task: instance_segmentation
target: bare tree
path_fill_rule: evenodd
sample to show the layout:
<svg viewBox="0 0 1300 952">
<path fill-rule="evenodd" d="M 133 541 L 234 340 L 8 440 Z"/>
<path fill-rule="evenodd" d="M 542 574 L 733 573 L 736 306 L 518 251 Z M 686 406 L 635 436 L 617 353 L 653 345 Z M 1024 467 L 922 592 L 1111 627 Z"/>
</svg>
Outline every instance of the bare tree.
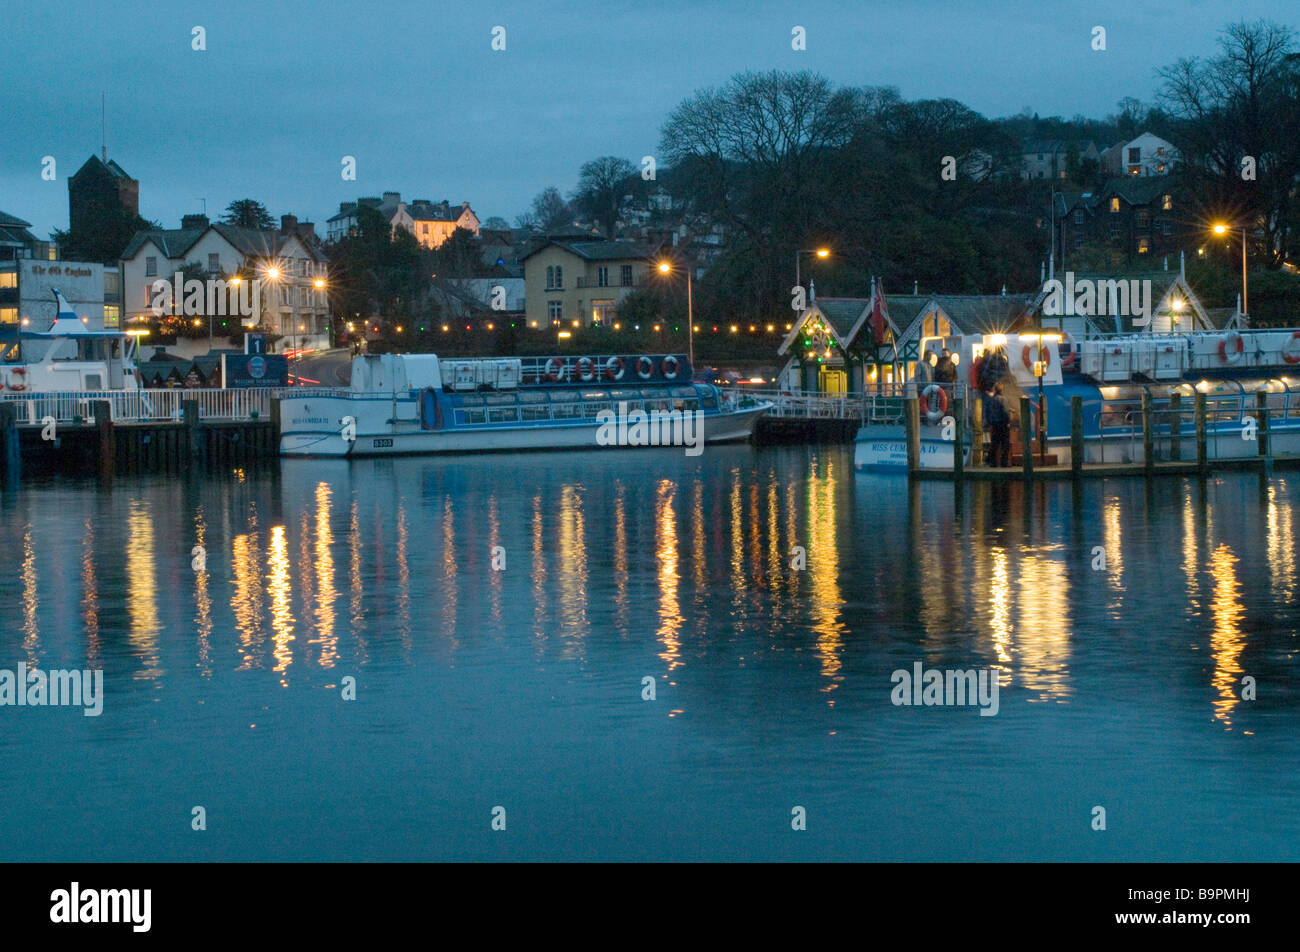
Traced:
<svg viewBox="0 0 1300 952">
<path fill-rule="evenodd" d="M 611 239 L 615 238 L 618 221 L 625 206 L 630 184 L 635 180 L 636 169 L 629 160 L 613 156 L 606 156 L 587 162 L 582 166 L 577 188 L 573 196 L 572 203 L 578 210 L 599 224 L 605 236 Z"/>
<path fill-rule="evenodd" d="M 534 198 L 530 211 L 517 217 L 516 226 L 543 235 L 574 223 L 574 215 L 572 207 L 565 201 L 557 188 L 553 186 L 548 186 Z"/>
</svg>

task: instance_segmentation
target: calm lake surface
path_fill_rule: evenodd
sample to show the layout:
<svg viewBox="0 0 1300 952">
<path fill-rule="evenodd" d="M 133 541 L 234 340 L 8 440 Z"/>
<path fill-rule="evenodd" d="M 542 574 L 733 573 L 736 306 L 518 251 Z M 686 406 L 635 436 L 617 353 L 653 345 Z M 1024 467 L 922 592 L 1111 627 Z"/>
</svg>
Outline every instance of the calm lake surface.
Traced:
<svg viewBox="0 0 1300 952">
<path fill-rule="evenodd" d="M 90 481 L 29 479 L 0 499 L 0 668 L 103 668 L 105 699 L 99 718 L 72 707 L 0 707 L 0 860 L 822 859 L 905 860 L 1294 860 L 1300 857 L 1300 700 L 1295 516 L 1300 475 L 1227 475 L 1210 480 L 1114 481 L 1023 487 L 969 486 L 959 506 L 950 485 L 854 473 L 851 447 L 735 448 L 686 457 L 679 449 L 354 462 L 293 460 L 267 470 L 196 476 L 119 478 L 109 489 Z M 895 706 L 891 672 L 925 668 L 996 669 L 1001 687 L 996 717 L 969 706 Z M 191 829 L 193 807 L 204 807 L 207 830 Z M 792 830 L 794 807 L 805 808 L 807 830 Z M 1105 807 L 1106 830 L 1093 830 L 1093 807 Z M 1242 700 L 1245 676 L 1255 678 L 1257 699 Z M 506 830 L 491 829 L 496 806 L 505 808 Z"/>
</svg>

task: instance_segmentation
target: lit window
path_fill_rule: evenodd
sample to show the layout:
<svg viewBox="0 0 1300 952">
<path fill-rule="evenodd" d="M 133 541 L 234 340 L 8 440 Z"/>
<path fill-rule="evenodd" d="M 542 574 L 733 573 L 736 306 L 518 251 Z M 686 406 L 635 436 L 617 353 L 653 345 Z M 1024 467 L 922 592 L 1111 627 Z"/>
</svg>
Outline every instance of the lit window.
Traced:
<svg viewBox="0 0 1300 952">
<path fill-rule="evenodd" d="M 1162 209 L 1167 211 L 1172 209 L 1172 196 L 1166 193 L 1162 198 Z"/>
<path fill-rule="evenodd" d="M 1121 210 L 1121 206 L 1119 197 L 1112 197 L 1110 200 L 1110 211 L 1113 213 L 1117 213 Z"/>
</svg>

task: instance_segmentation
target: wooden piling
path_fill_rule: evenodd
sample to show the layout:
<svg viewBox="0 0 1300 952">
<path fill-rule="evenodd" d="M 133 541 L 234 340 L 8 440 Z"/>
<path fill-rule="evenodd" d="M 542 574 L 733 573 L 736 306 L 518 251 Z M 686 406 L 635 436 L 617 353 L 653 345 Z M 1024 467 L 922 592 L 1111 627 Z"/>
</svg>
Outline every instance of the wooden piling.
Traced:
<svg viewBox="0 0 1300 952">
<path fill-rule="evenodd" d="M 1170 416 L 1170 453 L 1172 461 L 1181 461 L 1181 394 L 1176 391 L 1171 394 L 1169 402 Z"/>
<path fill-rule="evenodd" d="M 920 467 L 920 431 L 919 400 L 917 396 L 913 395 L 905 398 L 904 409 L 906 440 L 907 464 L 909 475 L 914 474 Z"/>
<path fill-rule="evenodd" d="M 960 486 L 964 476 L 964 454 L 963 450 L 964 434 L 964 399 L 959 396 L 954 396 L 953 405 L 953 415 L 955 423 L 955 431 L 953 468 L 954 482 Z"/>
<path fill-rule="evenodd" d="M 1141 414 L 1143 453 L 1144 458 L 1143 463 L 1145 475 L 1150 478 L 1154 472 L 1154 434 L 1152 422 L 1152 401 L 1149 391 L 1144 390 L 1141 396 Z"/>
<path fill-rule="evenodd" d="M 1262 458 L 1267 458 L 1268 454 L 1269 420 L 1269 409 L 1267 403 L 1268 393 L 1264 389 L 1256 392 L 1257 417 L 1258 421 L 1257 428 L 1258 455 Z"/>
<path fill-rule="evenodd" d="M 6 486 L 16 486 L 19 478 L 21 462 L 19 438 L 19 432 L 17 428 L 17 406 L 13 403 L 0 403 L 0 477 Z"/>
<path fill-rule="evenodd" d="M 1020 438 L 1022 461 L 1022 475 L 1027 480 L 1032 479 L 1033 467 L 1033 445 L 1031 433 L 1031 418 L 1030 401 L 1028 396 L 1022 395 L 1020 399 Z"/>
<path fill-rule="evenodd" d="M 1071 462 L 1072 478 L 1077 482 L 1082 476 L 1085 450 L 1084 445 L 1083 403 L 1081 395 L 1073 395 L 1071 399 Z"/>
<path fill-rule="evenodd" d="M 187 454 L 192 465 L 201 466 L 205 458 L 204 431 L 200 425 L 199 404 L 197 400 L 183 400 L 181 404 Z"/>
<path fill-rule="evenodd" d="M 93 401 L 94 418 L 98 437 L 99 473 L 101 479 L 112 480 L 116 469 L 116 441 L 111 414 L 111 402 L 104 400 Z"/>
<path fill-rule="evenodd" d="M 1195 397 L 1195 423 L 1197 450 L 1197 463 L 1199 475 L 1204 478 L 1208 472 L 1207 433 L 1207 403 L 1205 394 L 1197 391 Z"/>
</svg>

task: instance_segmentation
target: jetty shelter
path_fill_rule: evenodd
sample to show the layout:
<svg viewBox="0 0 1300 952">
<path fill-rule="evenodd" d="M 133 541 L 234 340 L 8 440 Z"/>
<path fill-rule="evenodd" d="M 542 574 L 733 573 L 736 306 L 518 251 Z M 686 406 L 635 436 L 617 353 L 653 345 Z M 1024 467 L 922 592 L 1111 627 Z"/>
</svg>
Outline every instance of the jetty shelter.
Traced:
<svg viewBox="0 0 1300 952">
<path fill-rule="evenodd" d="M 899 372 L 898 326 L 891 317 L 892 309 L 900 304 L 896 299 L 877 293 L 879 286 L 873 282 L 872 295 L 866 298 L 816 298 L 801 312 L 778 348 L 778 355 L 786 359 L 778 378 L 782 390 L 792 393 L 838 395 L 862 395 L 884 385 L 893 386 Z"/>
</svg>

